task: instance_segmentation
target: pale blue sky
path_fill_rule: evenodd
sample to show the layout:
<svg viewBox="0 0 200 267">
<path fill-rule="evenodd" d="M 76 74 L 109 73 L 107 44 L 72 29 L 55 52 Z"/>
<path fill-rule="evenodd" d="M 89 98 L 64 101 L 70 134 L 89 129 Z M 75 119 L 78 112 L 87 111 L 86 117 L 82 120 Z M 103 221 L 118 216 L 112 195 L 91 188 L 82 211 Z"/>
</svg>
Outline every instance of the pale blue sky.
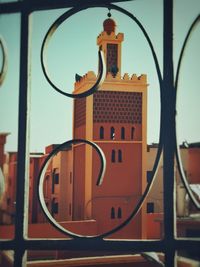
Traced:
<svg viewBox="0 0 200 267">
<path fill-rule="evenodd" d="M 61 143 L 72 138 L 72 99 L 64 97 L 53 90 L 46 80 L 41 70 L 40 57 L 41 44 L 46 32 L 53 22 L 66 10 L 58 10 L 32 13 L 32 20 L 31 67 L 32 71 L 31 80 L 31 106 L 30 151 L 44 151 L 45 146 L 54 143 Z M 96 44 L 96 38 L 102 30 L 102 24 L 108 13 L 106 8 L 92 8 L 72 17 L 60 26 L 50 42 L 48 52 L 49 71 L 56 85 L 60 86 L 65 91 L 72 92 L 75 73 L 82 75 L 91 70 L 97 71 L 98 48 Z M 122 74 L 127 72 L 131 75 L 135 73 L 139 75 L 145 72 L 148 76 L 148 143 L 158 142 L 160 105 L 159 98 L 159 86 L 154 64 L 148 45 L 139 28 L 131 19 L 114 10 L 110 11 L 117 24 L 117 32 L 123 32 L 125 37 L 122 50 Z M 179 141 L 195 142 L 200 141 L 200 121 L 198 117 L 199 110 L 200 68 L 199 64 L 200 60 L 200 22 L 193 34 L 186 50 L 181 71 L 177 106 L 179 114 L 178 121 Z M 7 150 L 16 150 L 17 146 L 17 111 L 19 83 L 19 26 L 20 18 L 18 14 L 13 15 L 4 15 L 0 17 L 0 32 L 6 41 L 8 52 L 8 73 L 5 81 L 0 90 L 0 132 L 12 132 L 8 139 Z M 141 22 L 151 38 L 154 47 L 162 70 L 162 0 L 138 0 L 119 5 L 134 14 Z M 200 12 L 200 0 L 175 0 L 174 9 L 175 16 L 174 25 L 174 62 L 176 66 L 182 43 L 192 22 Z"/>
</svg>

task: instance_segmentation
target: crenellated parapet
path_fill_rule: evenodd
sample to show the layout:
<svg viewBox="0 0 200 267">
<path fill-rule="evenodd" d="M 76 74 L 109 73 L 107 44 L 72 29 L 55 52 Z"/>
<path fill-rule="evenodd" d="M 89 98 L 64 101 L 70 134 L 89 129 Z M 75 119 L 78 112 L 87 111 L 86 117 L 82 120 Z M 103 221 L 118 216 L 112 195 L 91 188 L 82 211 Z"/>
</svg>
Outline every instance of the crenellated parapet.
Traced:
<svg viewBox="0 0 200 267">
<path fill-rule="evenodd" d="M 125 73 L 122 77 L 118 72 L 117 75 L 114 77 L 109 71 L 107 74 L 104 82 L 115 82 L 125 84 L 123 83 L 139 84 L 143 85 L 147 83 L 147 76 L 146 74 L 142 74 L 139 76 L 135 75 L 137 74 L 132 74 L 131 76 L 127 73 Z M 83 87 L 88 84 L 94 84 L 97 78 L 96 74 L 92 71 L 90 71 L 85 74 L 85 75 L 81 77 L 79 81 L 75 82 L 74 87 L 74 89 L 75 91 L 82 87 Z"/>
<path fill-rule="evenodd" d="M 109 35 L 106 31 L 104 31 L 100 33 L 97 38 L 97 45 L 99 45 L 100 46 L 103 40 L 104 41 L 109 41 L 116 42 L 114 41 L 118 42 L 120 41 L 121 43 L 124 39 L 124 34 L 122 33 L 118 33 L 117 35 L 113 32 L 112 31 Z"/>
</svg>

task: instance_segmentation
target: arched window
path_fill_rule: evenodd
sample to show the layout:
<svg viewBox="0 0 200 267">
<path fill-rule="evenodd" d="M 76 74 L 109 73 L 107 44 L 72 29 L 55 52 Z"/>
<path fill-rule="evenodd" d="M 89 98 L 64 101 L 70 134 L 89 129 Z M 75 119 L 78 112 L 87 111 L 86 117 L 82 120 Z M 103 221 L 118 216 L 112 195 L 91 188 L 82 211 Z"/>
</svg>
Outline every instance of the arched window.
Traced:
<svg viewBox="0 0 200 267">
<path fill-rule="evenodd" d="M 104 139 L 104 127 L 101 126 L 100 129 L 100 133 L 99 136 L 100 134 L 100 139 Z"/>
<path fill-rule="evenodd" d="M 115 162 L 115 150 L 112 150 L 111 155 L 111 162 Z"/>
<path fill-rule="evenodd" d="M 135 129 L 133 126 L 131 129 L 131 139 L 133 140 L 134 139 L 134 135 Z"/>
<path fill-rule="evenodd" d="M 118 209 L 118 216 L 116 217 L 121 218 L 122 218 L 122 210 L 120 206 Z"/>
<path fill-rule="evenodd" d="M 114 127 L 111 127 L 110 134 L 110 139 L 114 140 L 115 138 L 115 131 Z"/>
<path fill-rule="evenodd" d="M 123 126 L 121 129 L 121 139 L 124 140 L 125 138 L 125 128 Z"/>
<path fill-rule="evenodd" d="M 115 219 L 115 210 L 113 206 L 111 209 L 111 219 Z"/>
<path fill-rule="evenodd" d="M 122 162 L 122 151 L 120 150 L 118 150 L 118 162 Z"/>
</svg>

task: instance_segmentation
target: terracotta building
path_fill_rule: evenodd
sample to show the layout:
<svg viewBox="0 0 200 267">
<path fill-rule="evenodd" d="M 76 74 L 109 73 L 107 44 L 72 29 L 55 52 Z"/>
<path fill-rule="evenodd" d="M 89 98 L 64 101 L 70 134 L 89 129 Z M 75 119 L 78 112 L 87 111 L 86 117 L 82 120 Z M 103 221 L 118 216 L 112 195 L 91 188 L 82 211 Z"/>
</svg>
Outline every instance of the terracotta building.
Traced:
<svg viewBox="0 0 200 267">
<path fill-rule="evenodd" d="M 130 77 L 127 73 L 121 78 L 121 48 L 124 37 L 123 33 L 116 33 L 114 20 L 109 18 L 103 22 L 103 30 L 97 38 L 97 44 L 104 53 L 107 69 L 107 75 L 103 84 L 99 90 L 89 97 L 74 100 L 74 122 L 73 126 L 75 139 L 80 138 L 86 139 L 95 142 L 104 152 L 106 159 L 106 171 L 104 180 L 101 186 L 96 186 L 96 181 L 100 167 L 97 153 L 88 145 L 82 143 L 73 146 L 74 167 L 73 207 L 73 220 L 95 219 L 98 224 L 99 233 L 108 231 L 126 219 L 130 214 L 141 196 L 146 185 L 146 141 L 147 79 L 145 74 L 138 77 L 134 74 Z M 118 232 L 116 237 L 120 237 L 138 238 L 145 237 L 145 219 L 146 211 L 142 210 L 137 216 L 122 233 Z M 75 84 L 74 94 L 82 92 L 90 88 L 96 79 L 96 75 L 90 71 L 79 80 Z"/>
<path fill-rule="evenodd" d="M 43 186 L 45 202 L 50 212 L 54 218 L 58 221 L 72 221 L 72 172 L 73 168 L 72 161 L 72 151 L 71 147 L 64 149 L 58 153 L 53 157 L 51 162 L 48 166 Z M 58 145 L 53 145 L 46 147 L 45 151 L 45 155 L 47 155 Z M 42 222 L 41 218 L 38 218 L 37 222 Z"/>
</svg>

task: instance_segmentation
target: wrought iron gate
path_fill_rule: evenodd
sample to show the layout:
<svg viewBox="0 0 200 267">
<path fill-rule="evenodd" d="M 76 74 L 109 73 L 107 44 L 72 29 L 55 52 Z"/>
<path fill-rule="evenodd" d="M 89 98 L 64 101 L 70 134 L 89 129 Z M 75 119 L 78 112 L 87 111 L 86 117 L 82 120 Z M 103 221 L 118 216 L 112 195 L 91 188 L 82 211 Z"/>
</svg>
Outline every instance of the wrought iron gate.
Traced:
<svg viewBox="0 0 200 267">
<path fill-rule="evenodd" d="M 18 13 L 21 15 L 20 80 L 19 103 L 18 134 L 18 161 L 17 184 L 16 209 L 15 230 L 15 235 L 13 240 L 0 240 L 0 246 L 1 250 L 12 250 L 15 252 L 14 257 L 14 267 L 26 266 L 26 250 L 86 250 L 101 250 L 138 253 L 148 251 L 163 252 L 165 256 L 165 266 L 168 267 L 176 266 L 176 254 L 178 250 L 192 250 L 200 245 L 200 239 L 176 238 L 176 219 L 174 185 L 174 156 L 176 155 L 179 164 L 179 168 L 186 188 L 198 209 L 199 205 L 193 197 L 181 167 L 180 160 L 179 151 L 176 139 L 176 94 L 178 83 L 179 70 L 185 46 L 189 37 L 191 31 L 200 19 L 200 14 L 196 19 L 190 29 L 183 45 L 176 75 L 174 80 L 173 51 L 173 0 L 163 0 L 163 12 L 164 16 L 163 27 L 163 70 L 161 74 L 153 46 L 145 30 L 132 14 L 116 5 L 114 3 L 125 1 L 93 0 L 78 1 L 68 0 L 22 0 L 17 2 L 5 3 L 0 3 L 0 14 L 5 14 Z M 27 163 L 29 158 L 28 149 L 29 142 L 28 135 L 29 110 L 30 106 L 29 97 L 29 55 L 30 17 L 32 12 L 40 10 L 47 10 L 61 8 L 71 8 L 69 12 L 63 16 L 60 20 L 66 19 L 67 17 L 85 9 L 93 7 L 104 7 L 117 10 L 127 15 L 137 22 L 149 44 L 154 60 L 160 84 L 161 104 L 161 120 L 159 149 L 154 168 L 154 174 L 157 167 L 160 155 L 163 150 L 164 158 L 164 168 L 163 172 L 164 178 L 164 239 L 155 241 L 149 240 L 120 240 L 122 241 L 107 240 L 102 236 L 92 238 L 73 236 L 71 240 L 48 239 L 49 240 L 27 238 L 27 207 L 28 203 L 27 188 L 28 167 Z M 132 216 L 134 216 L 140 208 L 146 195 L 149 190 L 148 186 L 143 196 Z M 95 90 L 101 81 L 103 73 L 103 65 L 101 65 L 102 72 L 95 86 Z M 48 76 L 45 70 L 45 64 L 42 60 L 43 64 L 43 70 L 48 80 Z M 55 24 L 54 30 L 60 22 L 59 19 Z M 4 70 L 2 70 L 1 75 L 3 81 Z M 92 89 L 88 94 L 93 93 Z M 79 97 L 85 97 L 85 95 Z"/>
</svg>

